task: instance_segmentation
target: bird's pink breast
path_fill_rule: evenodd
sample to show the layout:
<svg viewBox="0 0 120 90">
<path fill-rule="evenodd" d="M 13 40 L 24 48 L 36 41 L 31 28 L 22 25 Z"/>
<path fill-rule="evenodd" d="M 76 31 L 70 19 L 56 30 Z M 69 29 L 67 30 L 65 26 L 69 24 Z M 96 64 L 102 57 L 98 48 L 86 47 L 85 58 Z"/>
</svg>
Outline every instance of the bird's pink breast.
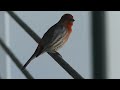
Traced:
<svg viewBox="0 0 120 90">
<path fill-rule="evenodd" d="M 61 48 L 63 47 L 63 46 L 67 41 L 70 35 L 70 32 L 67 32 L 65 36 L 57 41 L 58 42 L 51 46 L 53 47 L 50 48 L 50 52 L 52 52 L 56 51 Z"/>
<path fill-rule="evenodd" d="M 73 30 L 69 30 L 67 34 L 65 35 L 64 39 L 64 43 L 66 43 L 72 31 Z"/>
</svg>

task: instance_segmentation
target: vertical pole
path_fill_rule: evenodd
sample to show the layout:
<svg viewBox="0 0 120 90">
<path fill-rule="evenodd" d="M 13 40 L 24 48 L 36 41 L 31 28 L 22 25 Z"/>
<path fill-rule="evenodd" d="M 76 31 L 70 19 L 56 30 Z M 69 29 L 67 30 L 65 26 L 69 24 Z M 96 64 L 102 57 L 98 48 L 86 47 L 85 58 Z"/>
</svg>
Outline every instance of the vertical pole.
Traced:
<svg viewBox="0 0 120 90">
<path fill-rule="evenodd" d="M 92 30 L 93 46 L 93 78 L 96 79 L 105 79 L 106 77 L 106 50 L 105 45 L 106 47 L 105 42 L 105 32 L 106 34 L 105 29 L 105 11 L 92 11 Z"/>
<path fill-rule="evenodd" d="M 7 67 L 6 62 L 7 64 L 6 56 L 7 55 L 3 52 L 1 46 L 0 49 L 0 73 L 2 78 L 7 79 Z M 0 11 L 0 38 L 2 38 L 5 42 L 6 44 L 6 34 L 5 36 L 6 30 L 6 29 L 5 25 L 6 27 L 5 22 L 5 12 L 4 11 Z"/>
</svg>

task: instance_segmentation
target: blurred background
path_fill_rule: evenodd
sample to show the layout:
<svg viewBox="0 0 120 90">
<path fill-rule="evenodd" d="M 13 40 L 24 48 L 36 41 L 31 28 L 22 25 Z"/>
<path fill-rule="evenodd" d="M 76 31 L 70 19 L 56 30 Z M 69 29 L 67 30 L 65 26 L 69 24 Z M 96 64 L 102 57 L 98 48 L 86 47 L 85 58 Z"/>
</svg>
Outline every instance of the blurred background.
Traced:
<svg viewBox="0 0 120 90">
<path fill-rule="evenodd" d="M 120 69 L 119 71 L 120 65 L 119 66 L 120 60 L 119 62 L 120 58 L 119 52 L 120 53 L 119 47 L 120 45 L 119 41 L 120 35 L 119 36 L 120 30 L 120 24 L 119 26 L 120 20 L 120 12 L 118 11 L 14 11 L 14 13 L 20 17 L 27 25 L 33 29 L 35 33 L 37 33 L 41 38 L 45 32 L 60 19 L 63 14 L 69 13 L 73 15 L 75 20 L 73 27 L 73 31 L 70 37 L 70 38 L 66 44 L 63 48 L 59 50 L 59 52 L 63 57 L 65 61 L 69 63 L 72 67 L 86 79 L 119 79 L 120 77 Z M 26 62 L 34 52 L 38 44 L 20 27 L 8 13 L 4 11 L 0 11 L 0 37 L 4 42 L 20 61 L 23 64 L 27 63 Z M 28 65 L 27 69 L 30 73 L 35 79 L 72 79 L 72 77 L 62 68 L 46 53 L 37 58 L 32 62 Z M 26 78 L 20 70 L 14 63 L 1 46 L 0 47 L 0 77 L 3 79 L 26 79 Z"/>
</svg>

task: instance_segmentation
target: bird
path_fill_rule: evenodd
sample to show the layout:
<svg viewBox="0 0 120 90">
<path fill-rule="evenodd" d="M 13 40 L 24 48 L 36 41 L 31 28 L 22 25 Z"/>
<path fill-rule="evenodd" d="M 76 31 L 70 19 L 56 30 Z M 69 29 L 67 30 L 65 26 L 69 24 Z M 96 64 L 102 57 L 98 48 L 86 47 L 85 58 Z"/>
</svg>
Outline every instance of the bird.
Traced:
<svg viewBox="0 0 120 90">
<path fill-rule="evenodd" d="M 32 60 L 36 58 L 40 55 L 46 52 L 51 53 L 57 53 L 58 50 L 63 47 L 66 42 L 67 42 L 69 37 L 72 32 L 72 30 L 73 22 L 75 21 L 73 16 L 72 15 L 67 13 L 68 14 L 64 14 L 60 19 L 58 22 L 48 29 L 48 31 L 44 34 L 42 38 L 38 44 L 38 45 L 34 53 L 30 58 L 24 65 L 22 68 L 22 70 L 24 70 Z"/>
</svg>

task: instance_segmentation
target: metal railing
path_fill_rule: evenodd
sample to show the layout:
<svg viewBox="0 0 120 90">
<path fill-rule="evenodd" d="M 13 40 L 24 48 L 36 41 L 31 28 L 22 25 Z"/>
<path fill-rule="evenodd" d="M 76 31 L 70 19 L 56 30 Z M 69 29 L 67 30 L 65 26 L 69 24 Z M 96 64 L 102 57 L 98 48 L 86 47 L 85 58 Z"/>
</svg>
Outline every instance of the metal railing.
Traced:
<svg viewBox="0 0 120 90">
<path fill-rule="evenodd" d="M 84 79 L 81 75 L 68 64 L 61 56 L 58 52 L 56 53 L 52 54 L 54 53 L 48 53 L 62 68 L 70 75 L 75 79 Z M 24 31 L 30 35 L 38 44 L 41 39 L 28 25 L 24 22 L 12 11 L 7 11 L 10 16 L 22 27 Z M 20 60 L 18 60 L 8 47 L 4 44 L 4 43 L 0 38 L 0 43 L 1 45 L 8 55 L 9 55 L 16 65 L 22 72 L 26 77 L 26 78 L 31 79 L 33 79 L 32 75 L 30 75 L 30 73 L 25 69 L 23 72 L 21 69 L 23 65 L 20 63 Z"/>
<path fill-rule="evenodd" d="M 21 61 L 16 58 L 16 57 L 11 51 L 5 44 L 1 38 L 0 40 L 0 44 L 2 47 L 10 57 L 12 59 L 10 60 L 14 60 L 13 61 L 18 68 L 21 69 L 23 65 L 19 62 Z M 31 79 L 33 79 L 32 75 L 25 69 L 24 71 L 21 70 L 23 74 L 24 74 L 26 78 Z"/>
</svg>

